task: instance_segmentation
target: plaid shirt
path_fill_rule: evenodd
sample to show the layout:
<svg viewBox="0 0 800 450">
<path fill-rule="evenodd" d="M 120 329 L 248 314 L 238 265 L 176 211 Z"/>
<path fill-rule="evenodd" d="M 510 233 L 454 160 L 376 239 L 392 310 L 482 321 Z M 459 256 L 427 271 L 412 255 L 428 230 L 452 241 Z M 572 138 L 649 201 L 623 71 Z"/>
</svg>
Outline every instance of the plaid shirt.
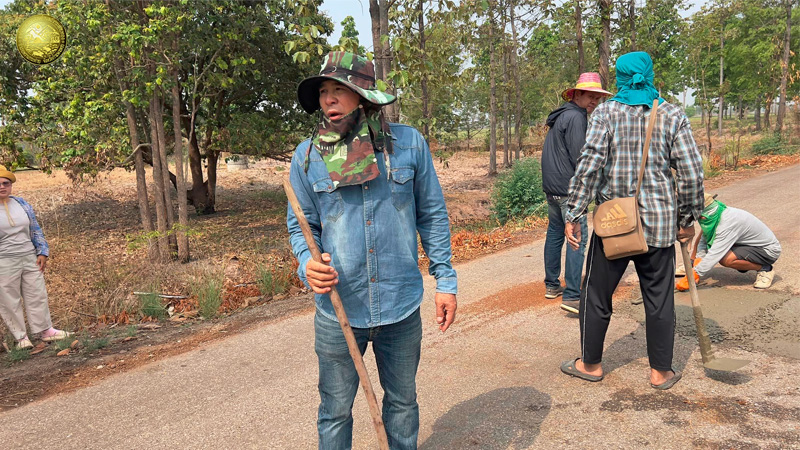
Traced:
<svg viewBox="0 0 800 450">
<path fill-rule="evenodd" d="M 30 223 L 29 227 L 31 239 L 35 249 L 35 253 L 37 256 L 41 255 L 49 257 L 49 247 L 42 230 L 37 220 L 33 209 L 26 201 L 19 197 L 13 196 L 9 197 L 18 202 L 29 218 Z"/>
<path fill-rule="evenodd" d="M 687 227 L 700 217 L 704 200 L 702 159 L 694 141 L 689 121 L 681 109 L 664 101 L 659 107 L 639 198 L 640 213 L 647 244 L 653 247 L 665 248 L 675 244 L 678 226 Z M 641 105 L 632 106 L 610 100 L 598 106 L 592 115 L 586 141 L 570 186 L 566 220 L 574 222 L 585 213 L 593 198 L 598 205 L 613 198 L 631 197 L 635 195 L 649 115 L 651 108 Z M 670 169 L 675 169 L 675 177 Z"/>
</svg>

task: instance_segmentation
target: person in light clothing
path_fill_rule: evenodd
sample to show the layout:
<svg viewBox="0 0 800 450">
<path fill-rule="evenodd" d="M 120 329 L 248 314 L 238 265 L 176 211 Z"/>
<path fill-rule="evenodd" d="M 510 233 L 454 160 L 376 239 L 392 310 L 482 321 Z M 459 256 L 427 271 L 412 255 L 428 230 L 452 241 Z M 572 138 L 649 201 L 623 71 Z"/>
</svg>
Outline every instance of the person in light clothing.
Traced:
<svg viewBox="0 0 800 450">
<path fill-rule="evenodd" d="M 12 196 L 12 187 L 16 180 L 15 175 L 0 164 L 0 201 L 3 211 L 0 215 L 0 314 L 17 342 L 17 347 L 22 349 L 34 347 L 26 332 L 25 318 L 23 312 L 23 300 L 32 334 L 40 333 L 40 338 L 46 342 L 62 339 L 71 335 L 71 333 L 53 328 L 43 274 L 49 257 L 49 247 L 31 206 L 21 198 Z"/>
<path fill-rule="evenodd" d="M 717 263 L 741 272 L 756 271 L 756 279 L 753 287 L 757 289 L 768 289 L 772 284 L 775 273 L 773 265 L 782 253 L 781 245 L 772 231 L 754 215 L 746 211 L 728 206 L 718 200 L 713 196 L 706 194 L 703 211 L 699 221 L 703 233 L 696 242 L 693 257 L 697 257 L 693 264 L 695 281 L 699 281 L 701 277 L 706 276 Z M 689 290 L 688 278 L 685 276 L 675 284 L 678 291 Z"/>
</svg>

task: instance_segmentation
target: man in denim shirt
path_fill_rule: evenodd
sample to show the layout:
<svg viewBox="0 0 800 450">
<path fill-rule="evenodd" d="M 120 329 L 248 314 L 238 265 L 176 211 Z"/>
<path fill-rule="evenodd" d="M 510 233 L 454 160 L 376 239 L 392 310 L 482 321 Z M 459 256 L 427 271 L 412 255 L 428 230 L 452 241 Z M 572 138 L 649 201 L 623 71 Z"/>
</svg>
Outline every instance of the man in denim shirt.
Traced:
<svg viewBox="0 0 800 450">
<path fill-rule="evenodd" d="M 456 309 L 456 274 L 451 265 L 449 221 L 442 192 L 425 139 L 412 127 L 385 122 L 381 106 L 392 103 L 396 98 L 376 89 L 373 62 L 348 52 L 329 52 L 318 75 L 302 81 L 298 88 L 298 100 L 309 114 L 322 109 L 313 137 L 298 146 L 291 162 L 290 181 L 322 253 L 324 264 L 313 261 L 293 210 L 288 207 L 287 222 L 294 253 L 299 262 L 298 276 L 315 292 L 315 348 L 319 362 L 319 389 L 321 400 L 318 415 L 319 448 L 343 449 L 352 447 L 352 405 L 360 383 L 328 293 L 335 284 L 362 354 L 371 340 L 384 393 L 382 416 L 391 449 L 414 449 L 417 445 L 419 418 L 415 379 L 420 357 L 422 331 L 420 308 L 423 292 L 422 277 L 418 268 L 417 232 L 430 262 L 429 273 L 437 279 L 435 302 L 437 324 L 443 333 L 454 320 Z"/>
</svg>

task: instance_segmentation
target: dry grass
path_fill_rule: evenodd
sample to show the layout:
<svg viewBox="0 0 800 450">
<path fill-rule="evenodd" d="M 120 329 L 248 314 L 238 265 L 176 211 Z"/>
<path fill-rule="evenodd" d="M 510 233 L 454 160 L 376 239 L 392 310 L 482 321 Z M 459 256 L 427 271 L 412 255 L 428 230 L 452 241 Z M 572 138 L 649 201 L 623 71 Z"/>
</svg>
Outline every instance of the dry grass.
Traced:
<svg viewBox="0 0 800 450">
<path fill-rule="evenodd" d="M 132 238 L 140 234 L 134 174 L 119 169 L 82 184 L 72 184 L 62 172 L 48 175 L 33 171 L 19 171 L 13 192 L 32 204 L 47 237 L 51 252 L 46 278 L 51 312 L 56 326 L 76 330 L 99 323 L 126 323 L 139 319 L 140 301 L 132 292 L 158 290 L 161 294 L 190 295 L 192 282 L 210 268 L 226 269 L 226 286 L 230 287 L 233 302 L 223 303 L 225 312 L 233 310 L 240 290 L 234 285 L 256 281 L 256 267 L 293 267 L 285 226 L 286 198 L 279 189 L 281 176 L 287 172 L 279 162 L 258 162 L 253 169 L 240 172 L 227 172 L 221 166 L 218 193 L 219 214 L 207 216 L 190 215 L 190 226 L 197 234 L 190 239 L 192 261 L 187 265 L 151 263 L 147 261 L 146 249 L 130 245 Z M 190 300 L 164 302 L 178 310 L 196 308 L 196 301 Z M 239 262 L 235 271 L 227 271 L 233 257 Z M 0 339 L 8 331 L 0 326 Z"/>
</svg>

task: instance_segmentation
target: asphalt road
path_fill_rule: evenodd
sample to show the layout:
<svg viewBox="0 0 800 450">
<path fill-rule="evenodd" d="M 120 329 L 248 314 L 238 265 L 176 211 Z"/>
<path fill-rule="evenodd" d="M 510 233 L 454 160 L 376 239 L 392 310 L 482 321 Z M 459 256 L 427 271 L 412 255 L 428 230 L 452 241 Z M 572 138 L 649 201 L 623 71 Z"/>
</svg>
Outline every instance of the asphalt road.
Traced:
<svg viewBox="0 0 800 450">
<path fill-rule="evenodd" d="M 434 326 L 432 298 L 429 293 L 422 308 L 424 327 L 422 359 L 418 378 L 421 413 L 420 447 L 426 449 L 545 449 L 592 446 L 596 448 L 800 448 L 800 356 L 799 257 L 800 165 L 715 190 L 724 203 L 752 211 L 774 230 L 785 251 L 776 265 L 778 276 L 772 290 L 755 293 L 751 287 L 754 276 L 717 267 L 711 275 L 712 281 L 700 292 L 718 355 L 753 361 L 734 374 L 705 371 L 702 366 L 686 295 L 677 296 L 678 332 L 675 349 L 675 368 L 684 371 L 684 379 L 666 393 L 650 388 L 641 307 L 619 298 L 606 341 L 604 382 L 589 383 L 560 374 L 559 363 L 579 354 L 578 320 L 563 313 L 555 302 L 541 298 L 543 240 L 458 266 L 460 307 L 457 323 L 443 335 Z M 114 376 L 82 390 L 52 397 L 0 414 L 0 447 L 37 449 L 226 448 L 312 449 L 316 447 L 317 369 L 313 346 L 313 314 L 305 313 L 215 342 L 186 353 Z M 366 404 L 360 392 L 354 407 L 356 449 L 377 448 Z M 378 386 L 374 362 L 368 350 L 367 362 L 374 385 Z"/>
</svg>

